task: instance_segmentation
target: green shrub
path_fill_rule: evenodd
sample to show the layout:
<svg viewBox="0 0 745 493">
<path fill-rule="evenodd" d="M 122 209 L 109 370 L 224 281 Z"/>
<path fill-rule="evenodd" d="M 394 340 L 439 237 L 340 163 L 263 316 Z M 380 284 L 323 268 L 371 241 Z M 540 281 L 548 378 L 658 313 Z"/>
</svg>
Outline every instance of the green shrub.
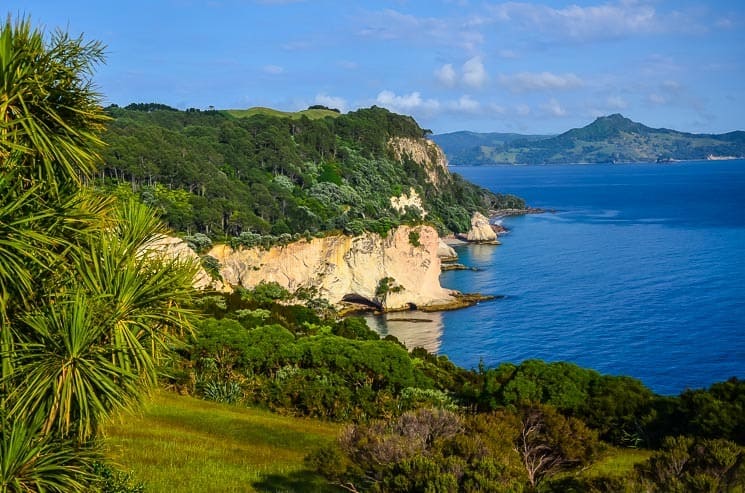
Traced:
<svg viewBox="0 0 745 493">
<path fill-rule="evenodd" d="M 413 230 L 409 232 L 409 243 L 415 247 L 419 247 L 421 246 L 420 239 L 420 235 L 419 231 L 418 231 Z"/>
</svg>

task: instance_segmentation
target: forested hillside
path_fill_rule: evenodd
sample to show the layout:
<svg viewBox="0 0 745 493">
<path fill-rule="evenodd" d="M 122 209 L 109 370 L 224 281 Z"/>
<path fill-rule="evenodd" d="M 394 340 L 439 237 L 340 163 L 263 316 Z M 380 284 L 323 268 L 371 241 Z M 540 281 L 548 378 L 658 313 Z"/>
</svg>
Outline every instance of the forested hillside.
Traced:
<svg viewBox="0 0 745 493">
<path fill-rule="evenodd" d="M 617 114 L 598 118 L 586 127 L 573 129 L 554 137 L 533 135 L 503 134 L 482 134 L 463 132 L 433 136 L 434 140 L 441 146 L 453 164 L 462 165 L 519 164 L 552 164 L 671 161 L 678 160 L 700 160 L 716 158 L 745 156 L 745 132 L 738 131 L 721 134 L 693 134 L 662 128 L 651 128 Z"/>
<path fill-rule="evenodd" d="M 391 206 L 390 197 L 417 192 L 427 213 L 424 219 L 443 231 L 467 231 L 473 211 L 504 207 L 520 207 L 525 204 L 513 197 L 497 196 L 449 173 L 443 163 L 438 164 L 439 150 L 423 139 L 426 132 L 410 117 L 398 115 L 376 106 L 341 115 L 328 111 L 329 116 L 318 118 L 265 111 L 229 112 L 189 110 L 181 111 L 160 104 L 133 104 L 123 108 L 112 106 L 106 109 L 112 119 L 103 138 L 108 143 L 98 181 L 118 194 L 132 194 L 161 211 L 165 220 L 176 230 L 189 233 L 204 233 L 215 237 L 238 236 L 242 233 L 273 235 L 340 230 L 355 234 L 365 230 L 384 231 L 403 221 L 422 220 L 421 210 L 413 206 L 399 211 Z M 402 151 L 395 143 L 407 143 Z"/>
</svg>

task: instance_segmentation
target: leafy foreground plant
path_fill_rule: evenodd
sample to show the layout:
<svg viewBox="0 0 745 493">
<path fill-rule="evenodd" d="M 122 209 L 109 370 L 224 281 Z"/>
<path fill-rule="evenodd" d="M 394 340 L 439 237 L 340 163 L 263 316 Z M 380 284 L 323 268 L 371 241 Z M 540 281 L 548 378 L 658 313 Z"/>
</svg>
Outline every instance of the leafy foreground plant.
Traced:
<svg viewBox="0 0 745 493">
<path fill-rule="evenodd" d="M 82 185 L 90 180 L 98 163 L 102 124 L 107 120 L 88 78 L 93 66 L 101 60 L 102 46 L 58 32 L 48 39 L 25 19 L 13 23 L 9 16 L 0 33 L 0 358 L 0 426 L 2 450 L 0 492 L 47 491 L 67 492 L 96 490 L 94 462 L 101 457 L 95 444 L 102 422 L 113 413 L 132 406 L 156 380 L 156 365 L 175 333 L 190 328 L 181 305 L 189 299 L 195 266 L 158 257 L 148 246 L 165 231 L 147 208 L 134 202 L 116 204 L 94 195 Z"/>
</svg>

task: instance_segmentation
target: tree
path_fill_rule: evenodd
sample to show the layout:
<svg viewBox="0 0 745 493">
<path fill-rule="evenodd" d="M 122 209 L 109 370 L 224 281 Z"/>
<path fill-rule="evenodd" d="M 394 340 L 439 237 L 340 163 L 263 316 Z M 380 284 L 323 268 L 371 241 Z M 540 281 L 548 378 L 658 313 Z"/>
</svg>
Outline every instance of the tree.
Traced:
<svg viewBox="0 0 745 493">
<path fill-rule="evenodd" d="M 598 446 L 597 435 L 586 427 L 583 422 L 575 418 L 565 417 L 550 406 L 537 406 L 523 410 L 518 437 L 515 442 L 515 449 L 519 455 L 525 468 L 530 486 L 535 489 L 543 479 L 560 471 L 586 464 L 596 454 Z"/>
<path fill-rule="evenodd" d="M 660 450 L 644 463 L 637 465 L 636 469 L 640 488 L 653 492 L 687 492 L 691 491 L 722 492 L 739 491 L 745 484 L 745 451 L 733 442 L 721 439 L 706 439 L 678 436 L 676 437 L 666 437 Z"/>
<path fill-rule="evenodd" d="M 88 43 L 59 31 L 48 38 L 25 18 L 14 23 L 9 16 L 0 33 L 0 287 L 0 444 L 3 453 L 0 484 L 12 491 L 88 491 L 97 452 L 93 441 L 104 418 L 138 400 L 156 380 L 156 366 L 171 337 L 189 326 L 182 304 L 189 299 L 195 266 L 159 256 L 155 244 L 165 230 L 146 206 L 131 201 L 118 203 L 98 196 L 84 185 L 91 180 L 99 161 L 100 133 L 107 119 L 88 77 L 103 55 L 100 42 Z"/>
</svg>

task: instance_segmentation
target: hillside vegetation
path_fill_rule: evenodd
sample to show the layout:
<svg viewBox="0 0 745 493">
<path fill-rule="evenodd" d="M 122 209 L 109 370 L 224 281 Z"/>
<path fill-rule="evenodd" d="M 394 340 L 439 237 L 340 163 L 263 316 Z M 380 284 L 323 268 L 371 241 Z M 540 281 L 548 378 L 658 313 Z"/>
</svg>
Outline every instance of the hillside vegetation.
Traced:
<svg viewBox="0 0 745 493">
<path fill-rule="evenodd" d="M 417 193 L 426 211 L 426 220 L 442 231 L 467 231 L 473 211 L 525 205 L 518 198 L 498 196 L 449 173 L 439 149 L 423 138 L 425 133 L 411 117 L 398 115 L 376 106 L 341 115 L 331 110 L 316 108 L 290 115 L 266 109 L 252 109 L 242 113 L 192 110 L 181 111 L 158 104 L 132 104 L 125 108 L 109 107 L 106 111 L 113 119 L 103 137 L 107 144 L 97 182 L 118 195 L 133 195 L 158 210 L 173 229 L 189 233 L 202 233 L 215 237 L 235 237 L 243 233 L 274 235 L 342 230 L 355 234 L 365 230 L 384 232 L 403 221 L 422 220 L 422 211 L 412 208 L 400 212 L 391 206 L 390 197 Z"/>
<path fill-rule="evenodd" d="M 556 164 L 630 162 L 648 162 L 678 160 L 701 160 L 713 157 L 745 157 L 745 132 L 739 131 L 722 134 L 691 134 L 663 128 L 655 129 L 633 121 L 618 114 L 597 118 L 593 123 L 581 128 L 573 129 L 554 137 L 547 136 L 508 134 L 484 134 L 462 133 L 440 135 L 432 137 L 443 149 L 453 164 L 463 165 L 516 164 Z"/>
<path fill-rule="evenodd" d="M 331 489 L 321 476 L 307 469 L 303 463 L 304 457 L 317 447 L 331 443 L 342 427 L 323 421 L 281 416 L 271 412 L 252 408 L 244 408 L 200 400 L 167 392 L 157 392 L 140 415 L 127 415 L 107 426 L 107 455 L 123 469 L 135 471 L 136 480 L 144 482 L 148 493 L 168 493 L 177 491 L 183 493 L 211 493 L 291 490 L 298 492 L 325 492 Z"/>
</svg>

